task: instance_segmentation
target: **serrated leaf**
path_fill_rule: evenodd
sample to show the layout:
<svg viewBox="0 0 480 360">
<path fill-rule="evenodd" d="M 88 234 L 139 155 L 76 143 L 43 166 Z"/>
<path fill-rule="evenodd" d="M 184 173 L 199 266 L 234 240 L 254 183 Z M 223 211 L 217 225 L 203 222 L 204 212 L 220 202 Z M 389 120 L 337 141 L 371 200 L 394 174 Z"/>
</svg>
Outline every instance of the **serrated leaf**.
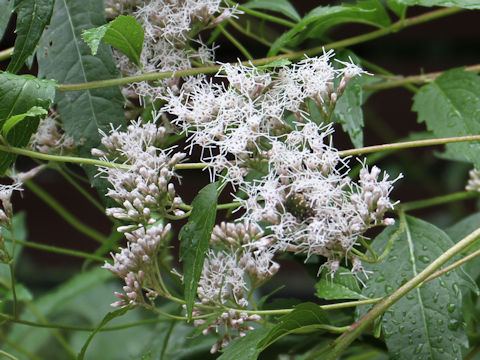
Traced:
<svg viewBox="0 0 480 360">
<path fill-rule="evenodd" d="M 0 0 L 0 42 L 2 39 L 9 22 L 13 8 L 13 0 Z"/>
<path fill-rule="evenodd" d="M 99 324 L 89 336 L 86 341 L 77 357 L 78 360 L 83 360 L 85 356 L 86 351 L 89 345 L 95 334 L 109 322 L 114 319 L 125 314 L 131 308 L 127 307 L 124 307 L 108 313 L 107 313 L 100 323 Z"/>
<path fill-rule="evenodd" d="M 142 50 L 144 38 L 144 32 L 140 23 L 138 23 L 134 17 L 130 16 L 120 15 L 108 24 L 95 28 L 82 31 L 82 39 L 90 46 L 93 56 L 97 53 L 101 40 L 112 46 L 123 53 L 134 63 L 141 68 L 140 57 Z"/>
<path fill-rule="evenodd" d="M 2 129 L 6 120 L 16 115 L 27 113 L 31 108 L 35 106 L 47 108 L 54 99 L 56 82 L 51 80 L 42 80 L 30 75 L 26 75 L 20 76 L 7 73 L 0 73 L 0 127 Z M 23 147 L 29 142 L 31 136 L 37 129 L 39 120 L 38 116 L 29 118 L 28 121 L 23 121 L 17 124 L 8 134 L 6 138 L 7 142 L 12 146 Z M 3 174 L 8 167 L 15 161 L 16 155 L 4 152 L 0 152 L 0 174 Z"/>
<path fill-rule="evenodd" d="M 256 360 L 260 354 L 261 350 L 258 345 L 261 340 L 268 334 L 269 330 L 268 328 L 261 328 L 253 330 L 247 332 L 247 335 L 234 341 L 226 348 L 221 356 L 216 359 L 219 360 L 229 360 L 233 359 L 238 360 Z"/>
<path fill-rule="evenodd" d="M 472 72 L 467 72 L 462 69 L 454 69 L 446 72 L 429 84 L 422 87 L 414 97 L 414 103 L 412 109 L 418 113 L 418 121 L 426 123 L 428 129 L 432 131 L 438 137 L 445 137 L 475 135 L 480 133 L 480 77 Z M 451 152 L 458 152 L 468 160 L 480 168 L 480 144 L 477 142 L 463 142 L 465 143 L 448 144 L 447 147 Z"/>
<path fill-rule="evenodd" d="M 252 9 L 259 9 L 277 12 L 282 14 L 291 19 L 297 22 L 301 20 L 300 16 L 296 10 L 290 3 L 289 1 L 285 0 L 252 0 L 242 5 L 244 7 Z"/>
<path fill-rule="evenodd" d="M 100 46 L 96 56 L 92 56 L 89 47 L 81 40 L 80 35 L 82 29 L 100 26 L 104 23 L 104 13 L 102 1 L 90 0 L 82 1 L 81 7 L 77 0 L 57 0 L 55 5 L 50 27 L 46 31 L 42 37 L 38 54 L 39 70 L 40 76 L 56 79 L 60 83 L 67 84 L 80 83 L 111 78 L 118 76 L 110 49 L 106 46 Z M 108 132 L 111 124 L 115 128 L 125 125 L 126 121 L 123 112 L 124 99 L 118 87 L 108 87 L 108 88 L 69 92 L 58 92 L 56 99 L 58 109 L 67 133 L 73 137 L 77 145 L 83 145 L 85 154 L 89 153 L 91 148 L 100 145 L 100 138 L 99 129 Z"/>
<path fill-rule="evenodd" d="M 16 37 L 12 57 L 7 69 L 10 73 L 17 73 L 24 64 L 27 58 L 33 53 L 44 30 L 46 25 L 50 22 L 51 15 L 53 10 L 54 0 L 15 0 L 15 11 L 17 14 Z"/>
<path fill-rule="evenodd" d="M 191 317 L 193 306 L 196 296 L 198 282 L 201 274 L 206 253 L 209 247 L 210 239 L 216 216 L 217 194 L 218 182 L 214 182 L 204 187 L 195 198 L 192 203 L 192 211 L 188 222 L 182 228 L 179 234 L 180 244 L 180 256 L 183 263 L 183 269 L 185 292 L 185 299 L 188 317 Z"/>
<path fill-rule="evenodd" d="M 402 3 L 408 6 L 412 6 L 417 5 L 429 7 L 435 6 L 448 7 L 457 7 L 469 9 L 480 9 L 480 1 L 476 0 L 451 0 L 453 1 L 445 0 L 396 0 L 400 3 Z"/>
<path fill-rule="evenodd" d="M 263 350 L 264 349 L 282 337 L 292 333 L 307 333 L 320 330 L 315 326 L 330 323 L 325 311 L 320 308 L 319 305 L 313 303 L 307 302 L 298 305 L 289 313 L 279 318 L 278 322 L 275 326 L 271 327 L 269 331 L 257 345 Z"/>
<path fill-rule="evenodd" d="M 317 38 L 322 37 L 329 28 L 335 25 L 352 22 L 364 23 L 379 27 L 387 26 L 391 23 L 388 15 L 382 5 L 376 0 L 360 0 L 355 5 L 345 4 L 334 6 L 325 6 L 318 7 L 312 10 L 296 25 L 291 29 L 279 37 L 272 45 L 267 56 L 275 56 L 281 48 L 287 44 L 295 47 L 308 38 Z"/>
<path fill-rule="evenodd" d="M 356 278 L 347 268 L 340 267 L 332 279 L 325 268 L 320 276 L 322 278 L 315 284 L 316 292 L 316 296 L 322 299 L 328 300 L 349 299 L 369 299 L 364 295 L 363 295 Z"/>
<path fill-rule="evenodd" d="M 48 111 L 41 107 L 35 106 L 34 106 L 25 113 L 16 115 L 11 117 L 6 120 L 2 127 L 2 132 L 4 136 L 7 136 L 11 129 L 16 125 L 28 117 L 35 117 L 48 114 Z"/>
<path fill-rule="evenodd" d="M 406 359 L 410 360 L 425 359 L 438 360 L 462 358 L 462 348 L 469 346 L 462 318 L 462 295 L 459 287 L 462 280 L 456 269 L 443 276 L 430 281 L 411 291 L 387 310 L 382 319 L 383 334 L 392 359 Z M 392 292 L 421 271 L 454 244 L 444 232 L 433 225 L 416 218 L 408 216 L 406 220 L 405 231 L 397 238 L 385 260 L 376 264 L 364 264 L 365 269 L 372 272 L 362 293 L 369 297 L 382 297 Z M 373 242 L 372 247 L 378 254 L 383 251 L 393 233 L 398 230 L 398 226 L 386 228 Z M 357 310 L 357 318 L 363 316 L 371 306 L 359 306 Z"/>
</svg>

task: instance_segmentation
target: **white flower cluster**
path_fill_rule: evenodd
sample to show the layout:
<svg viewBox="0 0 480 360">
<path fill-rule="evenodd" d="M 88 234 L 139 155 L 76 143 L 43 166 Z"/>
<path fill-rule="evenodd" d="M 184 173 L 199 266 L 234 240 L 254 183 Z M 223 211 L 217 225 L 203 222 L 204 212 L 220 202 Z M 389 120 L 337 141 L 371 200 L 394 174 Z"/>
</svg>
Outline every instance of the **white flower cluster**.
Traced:
<svg viewBox="0 0 480 360">
<path fill-rule="evenodd" d="M 249 294 L 278 271 L 279 265 L 273 261 L 274 254 L 270 250 L 269 243 L 265 243 L 264 233 L 256 226 L 246 221 L 240 223 L 222 223 L 214 227 L 210 243 L 212 249 L 208 252 L 204 263 L 200 280 L 198 284 L 197 293 L 202 305 L 225 305 L 237 308 L 247 308 L 249 303 L 247 299 Z M 239 312 L 232 309 L 228 312 L 224 312 L 212 322 L 206 324 L 205 320 L 195 320 L 195 326 L 204 327 L 202 331 L 204 335 L 214 331 L 223 335 L 221 339 L 211 348 L 212 353 L 226 346 L 231 339 L 244 336 L 246 331 L 253 328 L 247 323 L 260 320 L 259 315 L 249 315 L 243 312 Z M 198 316 L 203 314 L 202 310 L 196 306 L 193 316 Z"/>
<path fill-rule="evenodd" d="M 104 174 L 112 187 L 106 194 L 122 206 L 121 207 L 107 208 L 107 215 L 119 219 L 132 221 L 136 224 L 151 225 L 157 221 L 151 214 L 157 213 L 165 216 L 166 214 L 183 215 L 183 211 L 177 208 L 184 202 L 176 194 L 174 186 L 170 181 L 175 175 L 174 166 L 185 158 L 185 153 L 177 152 L 170 157 L 172 149 L 169 151 L 159 148 L 165 139 L 166 131 L 164 127 L 158 127 L 153 123 L 143 123 L 139 120 L 128 126 L 125 132 L 113 128 L 109 135 L 103 134 L 102 143 L 107 150 L 92 149 L 92 154 L 101 158 L 130 165 L 128 170 L 113 167 L 100 167 L 100 172 Z M 129 228 L 121 227 L 119 231 Z"/>
<path fill-rule="evenodd" d="M 108 6 L 109 10 L 116 9 L 118 13 L 125 13 L 134 9 L 133 14 L 142 25 L 145 35 L 143 48 L 140 60 L 142 69 L 139 69 L 130 62 L 126 56 L 117 53 L 117 64 L 123 73 L 129 75 L 140 74 L 142 70 L 147 72 L 160 71 L 172 71 L 191 68 L 191 60 L 206 64 L 212 62 L 214 57 L 213 48 L 209 48 L 198 39 L 193 41 L 198 44 L 197 48 L 192 47 L 192 39 L 200 29 L 204 28 L 235 15 L 238 11 L 234 8 L 222 7 L 222 0 L 152 0 L 143 2 L 128 0 L 116 1 Z M 143 98 L 148 96 L 155 98 L 164 92 L 164 87 L 168 87 L 178 91 L 179 78 L 172 78 L 157 82 L 154 87 L 145 82 L 136 83 L 133 87 L 136 94 Z M 217 19 L 211 20 L 215 14 L 220 14 Z"/>
<path fill-rule="evenodd" d="M 472 191 L 479 192 L 480 190 L 480 171 L 474 168 L 469 171 L 469 179 L 466 186 L 465 187 L 466 191 Z"/>
<path fill-rule="evenodd" d="M 37 130 L 30 140 L 30 147 L 36 151 L 47 154 L 59 151 L 61 153 L 75 148 L 75 143 L 72 137 L 66 135 L 56 123 L 57 116 L 54 112 L 45 118 L 40 120 Z"/>
</svg>

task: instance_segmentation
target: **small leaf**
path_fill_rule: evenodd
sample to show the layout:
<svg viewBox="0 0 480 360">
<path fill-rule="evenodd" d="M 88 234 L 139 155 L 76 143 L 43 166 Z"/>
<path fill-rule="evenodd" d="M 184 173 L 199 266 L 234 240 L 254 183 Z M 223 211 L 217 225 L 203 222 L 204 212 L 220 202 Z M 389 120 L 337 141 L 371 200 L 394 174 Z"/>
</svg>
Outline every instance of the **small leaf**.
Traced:
<svg viewBox="0 0 480 360">
<path fill-rule="evenodd" d="M 437 360 L 461 358 L 462 350 L 469 344 L 463 324 L 462 311 L 462 294 L 460 290 L 462 279 L 457 270 L 452 270 L 449 274 L 432 280 L 412 290 L 387 310 L 382 318 L 382 330 L 391 358 L 402 360 L 411 360 L 428 359 Z M 428 223 L 416 218 L 408 216 L 406 219 L 405 230 L 396 240 L 384 261 L 374 264 L 364 264 L 365 270 L 372 272 L 363 291 L 364 295 L 373 298 L 387 295 L 426 268 L 429 264 L 453 245 L 452 240 L 443 231 Z M 371 245 L 377 253 L 382 253 L 390 238 L 399 227 L 387 227 Z M 356 318 L 363 316 L 371 306 L 357 306 Z"/>
<path fill-rule="evenodd" d="M 180 256 L 183 263 L 183 267 L 185 290 L 185 298 L 188 316 L 191 317 L 193 306 L 196 296 L 198 281 L 199 281 L 206 253 L 209 247 L 210 239 L 216 216 L 217 194 L 218 182 L 214 182 L 204 187 L 195 198 L 192 203 L 192 211 L 187 224 L 183 226 L 179 234 L 180 244 Z"/>
<path fill-rule="evenodd" d="M 412 6 L 417 5 L 429 7 L 435 6 L 448 7 L 457 7 L 469 9 L 480 9 L 480 4 L 478 0 L 450 0 L 452 1 L 446 0 L 396 0 L 400 3 L 404 4 L 408 6 Z"/>
<path fill-rule="evenodd" d="M 414 103 L 412 109 L 418 113 L 418 121 L 426 123 L 428 130 L 432 130 L 436 137 L 446 137 L 475 135 L 480 133 L 480 77 L 472 72 L 467 72 L 462 69 L 454 69 L 446 72 L 430 83 L 422 87 L 414 97 Z M 480 144 L 476 142 L 463 142 L 465 143 L 447 144 L 448 152 L 456 152 L 480 169 Z"/>
<path fill-rule="evenodd" d="M 259 9 L 277 12 L 282 14 L 297 22 L 301 20 L 301 18 L 295 8 L 291 5 L 289 1 L 285 0 L 252 0 L 242 5 L 244 7 L 252 9 Z"/>
<path fill-rule="evenodd" d="M 13 54 L 7 70 L 12 73 L 17 73 L 21 68 L 29 56 L 33 53 L 46 26 L 50 21 L 53 9 L 54 0 L 15 0 L 15 11 L 17 14 L 16 37 Z"/>
<path fill-rule="evenodd" d="M 95 28 L 82 31 L 82 39 L 90 46 L 93 55 L 96 55 L 101 39 L 126 55 L 130 60 L 141 68 L 140 57 L 142 50 L 144 38 L 144 32 L 140 23 L 138 23 L 134 17 L 130 16 L 120 15 L 112 21 L 105 25 Z"/>
<path fill-rule="evenodd" d="M 327 269 L 322 270 L 321 278 L 315 286 L 317 291 L 315 295 L 320 298 L 327 300 L 350 299 L 369 299 L 363 295 L 356 278 L 347 268 L 340 267 L 332 279 L 328 273 Z"/>
<path fill-rule="evenodd" d="M 404 17 L 406 13 L 408 6 L 401 2 L 403 1 L 400 0 L 387 0 L 386 3 L 389 9 L 391 10 L 400 18 Z"/>
<path fill-rule="evenodd" d="M 77 357 L 78 360 L 83 360 L 85 356 L 85 353 L 88 347 L 88 346 L 96 333 L 109 322 L 114 319 L 125 314 L 130 308 L 127 306 L 108 313 L 105 316 L 97 327 L 90 334 Z"/>
<path fill-rule="evenodd" d="M 52 80 L 42 80 L 29 75 L 20 76 L 7 73 L 0 73 L 0 128 L 3 128 L 6 121 L 16 115 L 24 114 L 34 107 L 48 108 L 51 102 L 54 102 L 56 82 Z M 37 129 L 39 120 L 37 115 L 31 121 L 20 121 L 15 127 L 11 128 L 6 139 L 9 144 L 18 147 L 22 147 L 28 144 L 31 136 Z M 15 161 L 16 155 L 10 153 L 0 152 L 0 174 L 3 174 L 8 167 Z"/>
<path fill-rule="evenodd" d="M 291 61 L 287 59 L 285 59 L 281 58 L 283 59 L 278 59 L 264 65 L 259 66 L 256 68 L 261 69 L 268 69 L 280 67 L 287 66 L 291 64 Z"/>
<path fill-rule="evenodd" d="M 259 347 L 259 342 L 268 334 L 269 330 L 268 328 L 261 328 L 249 331 L 248 331 L 246 336 L 237 339 L 230 344 L 223 353 L 217 360 L 256 360 L 262 350 Z"/>
<path fill-rule="evenodd" d="M 2 39 L 9 22 L 13 8 L 13 0 L 0 0 L 0 42 Z"/>
<path fill-rule="evenodd" d="M 376 0 L 367 0 L 363 1 L 359 0 L 355 5 L 345 4 L 334 6 L 321 6 L 312 10 L 296 25 L 277 39 L 272 45 L 267 56 L 275 56 L 281 48 L 287 44 L 293 46 L 297 46 L 308 38 L 321 38 L 328 29 L 333 26 L 342 23 L 356 22 L 369 24 L 374 26 L 381 27 L 389 25 L 390 21 L 388 15 L 382 5 Z"/>
<path fill-rule="evenodd" d="M 275 326 L 271 327 L 269 331 L 258 345 L 262 350 L 264 349 L 282 337 L 292 333 L 303 333 L 317 331 L 316 325 L 329 324 L 329 320 L 324 310 L 323 310 L 316 304 L 307 302 L 298 305 L 289 313 L 279 318 L 279 322 Z"/>
<path fill-rule="evenodd" d="M 11 129 L 16 125 L 26 118 L 29 117 L 35 117 L 48 114 L 48 111 L 41 107 L 35 106 L 34 106 L 25 113 L 16 115 L 11 117 L 5 121 L 2 128 L 2 132 L 4 136 L 7 136 Z"/>
</svg>

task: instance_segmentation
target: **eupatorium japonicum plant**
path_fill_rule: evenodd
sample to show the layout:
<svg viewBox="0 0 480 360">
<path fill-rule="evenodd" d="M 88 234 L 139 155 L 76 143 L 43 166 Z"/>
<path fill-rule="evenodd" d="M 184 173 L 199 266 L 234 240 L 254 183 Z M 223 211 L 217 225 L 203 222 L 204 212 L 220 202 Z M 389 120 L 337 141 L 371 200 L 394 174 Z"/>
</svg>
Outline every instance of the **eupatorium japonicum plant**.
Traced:
<svg viewBox="0 0 480 360">
<path fill-rule="evenodd" d="M 390 1 L 366 0 L 317 6 L 284 0 L 235 2 L 228 0 L 104 0 L 0 0 L 0 35 L 15 42 L 0 53 L 6 71 L 0 73 L 0 168 L 6 179 L 0 187 L 0 233 L 1 355 L 10 359 L 104 358 L 217 359 L 474 359 L 480 347 L 478 332 L 478 222 L 477 206 L 466 200 L 478 197 L 480 86 L 479 65 L 401 78 L 377 64 L 378 58 L 358 45 L 402 29 L 464 11 L 474 17 L 480 4 L 470 1 Z M 408 135 L 392 121 L 402 108 L 399 100 L 386 117 L 364 104 L 373 93 L 400 86 L 413 93 L 413 109 L 424 129 Z M 54 246 L 40 243 L 36 230 L 50 228 L 60 234 L 55 218 L 42 218 L 41 227 L 30 222 L 38 213 L 27 212 L 29 223 L 18 209 L 35 194 L 83 236 L 76 246 L 69 246 L 70 233 Z M 62 175 L 94 208 L 76 216 L 56 186 L 49 193 L 37 185 L 53 174 Z M 37 269 L 28 247 L 85 260 L 83 264 Z M 95 227 L 101 215 L 112 234 L 107 237 Z M 428 150 L 431 145 L 447 145 L 443 153 Z M 83 237 L 97 240 L 96 247 L 84 245 Z M 444 176 L 432 175 L 448 161 Z M 357 22 L 362 35 L 348 35 Z M 373 95 L 369 103 L 382 103 L 380 95 Z M 441 212 L 427 211 L 434 205 L 443 205 Z M 413 4 L 420 15 L 409 16 Z M 426 209 L 416 217 L 406 213 Z M 430 10 L 423 6 L 448 6 Z"/>
</svg>

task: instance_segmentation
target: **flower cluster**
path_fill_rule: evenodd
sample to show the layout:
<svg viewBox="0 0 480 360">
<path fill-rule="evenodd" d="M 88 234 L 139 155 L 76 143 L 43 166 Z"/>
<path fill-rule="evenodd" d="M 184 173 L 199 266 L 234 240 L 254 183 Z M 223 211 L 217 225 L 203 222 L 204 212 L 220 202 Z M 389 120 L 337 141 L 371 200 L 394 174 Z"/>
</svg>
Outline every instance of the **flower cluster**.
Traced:
<svg viewBox="0 0 480 360">
<path fill-rule="evenodd" d="M 476 192 L 480 191 L 480 171 L 474 168 L 475 169 L 470 170 L 469 173 L 469 179 L 465 188 L 468 191 L 476 191 Z"/>
<path fill-rule="evenodd" d="M 237 309 L 246 309 L 249 304 L 247 299 L 254 289 L 261 285 L 278 271 L 279 265 L 273 261 L 273 252 L 265 240 L 264 233 L 256 226 L 245 221 L 240 223 L 222 223 L 213 229 L 210 244 L 212 249 L 207 253 L 197 291 L 200 304 L 212 306 L 225 305 Z M 205 320 L 195 320 L 195 326 L 203 327 L 203 334 L 205 335 L 213 331 L 222 335 L 220 339 L 211 349 L 212 353 L 227 345 L 230 340 L 245 335 L 245 331 L 252 329 L 248 322 L 260 321 L 259 315 L 249 315 L 245 312 L 232 309 L 230 311 L 224 312 L 213 321 L 207 324 Z M 203 314 L 201 308 L 197 307 L 194 312 L 195 317 Z"/>
<path fill-rule="evenodd" d="M 30 147 L 36 151 L 44 153 L 51 153 L 58 152 L 62 153 L 65 151 L 71 150 L 75 148 L 75 144 L 73 138 L 65 134 L 57 124 L 57 115 L 54 113 L 41 120 L 40 121 L 37 131 L 33 135 L 30 142 Z"/>
</svg>

